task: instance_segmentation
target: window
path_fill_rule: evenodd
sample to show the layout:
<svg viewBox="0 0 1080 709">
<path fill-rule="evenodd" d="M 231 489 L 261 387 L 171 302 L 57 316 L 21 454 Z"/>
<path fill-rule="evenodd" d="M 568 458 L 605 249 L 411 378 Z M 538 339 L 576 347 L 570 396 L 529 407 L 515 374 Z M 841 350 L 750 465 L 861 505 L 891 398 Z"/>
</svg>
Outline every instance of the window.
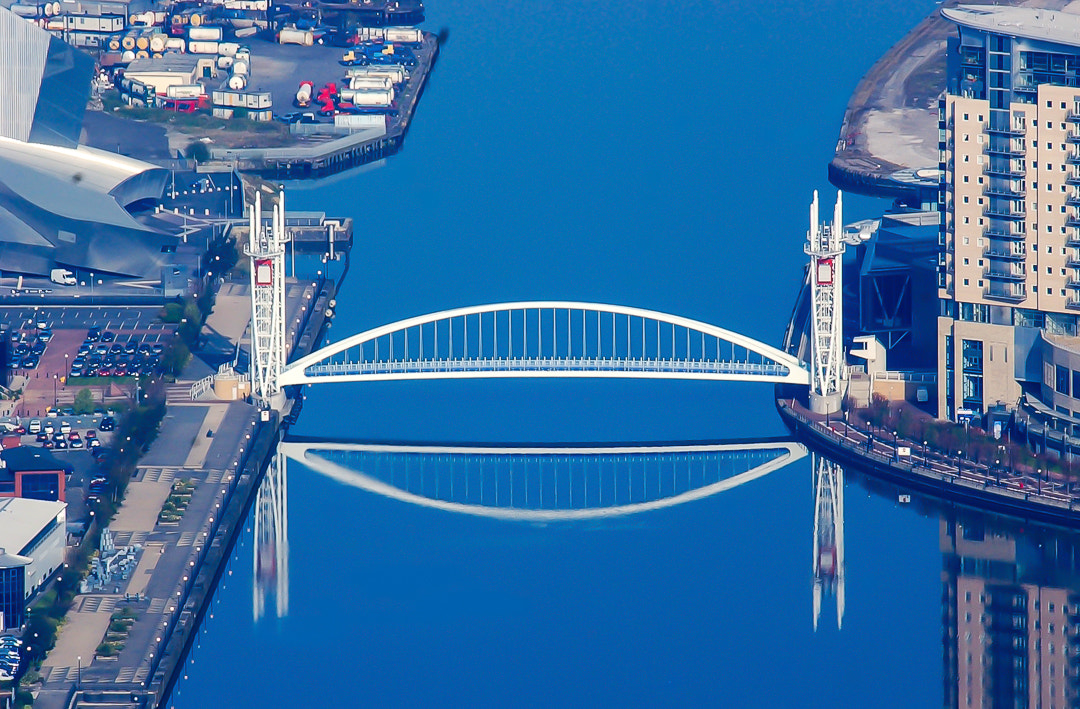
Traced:
<svg viewBox="0 0 1080 709">
<path fill-rule="evenodd" d="M 969 177 L 966 175 L 964 175 L 962 179 L 963 184 L 964 183 L 968 183 L 969 181 Z"/>
<path fill-rule="evenodd" d="M 965 286 L 969 286 L 970 284 L 970 283 L 969 279 L 965 278 L 963 281 L 963 285 Z"/>
<path fill-rule="evenodd" d="M 963 264 L 965 265 L 969 265 L 969 260 L 968 258 L 964 258 L 963 260 Z"/>
<path fill-rule="evenodd" d="M 1052 149 L 1052 143 L 1048 141 L 1046 144 L 1047 149 Z"/>
<path fill-rule="evenodd" d="M 968 142 L 969 140 L 969 134 L 965 133 L 964 133 L 962 137 L 962 141 L 964 142 Z"/>
<path fill-rule="evenodd" d="M 969 120 L 969 115 L 968 113 L 964 113 L 963 116 L 963 120 L 965 121 Z"/>
<path fill-rule="evenodd" d="M 969 197 L 966 195 L 964 195 L 962 199 L 962 202 L 966 204 L 969 203 Z"/>
</svg>

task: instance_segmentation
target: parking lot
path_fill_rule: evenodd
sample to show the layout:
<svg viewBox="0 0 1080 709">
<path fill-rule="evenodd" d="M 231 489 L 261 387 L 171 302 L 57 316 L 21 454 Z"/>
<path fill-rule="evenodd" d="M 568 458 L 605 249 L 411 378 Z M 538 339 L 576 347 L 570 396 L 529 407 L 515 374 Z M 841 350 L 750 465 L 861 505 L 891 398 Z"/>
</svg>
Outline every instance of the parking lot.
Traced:
<svg viewBox="0 0 1080 709">
<path fill-rule="evenodd" d="M 0 310 L 4 321 L 12 324 L 11 339 L 12 355 L 9 367 L 13 375 L 12 388 L 22 390 L 22 396 L 11 413 L 20 417 L 41 417 L 54 407 L 70 407 L 80 389 L 89 389 L 95 405 L 102 409 L 123 399 L 134 399 L 137 376 L 155 376 L 161 372 L 161 355 L 174 335 L 176 325 L 159 321 L 157 308 L 9 308 Z"/>
</svg>

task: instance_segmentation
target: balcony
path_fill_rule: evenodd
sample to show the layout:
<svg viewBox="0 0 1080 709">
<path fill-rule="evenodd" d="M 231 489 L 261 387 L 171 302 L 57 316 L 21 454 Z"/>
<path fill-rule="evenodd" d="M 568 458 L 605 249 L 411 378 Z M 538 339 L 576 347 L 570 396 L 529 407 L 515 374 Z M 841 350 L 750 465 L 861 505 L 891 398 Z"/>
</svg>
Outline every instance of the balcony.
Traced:
<svg viewBox="0 0 1080 709">
<path fill-rule="evenodd" d="M 1066 218 L 1065 225 L 1067 227 L 1073 227 L 1075 228 L 1080 227 L 1080 216 L 1072 215 Z"/>
<path fill-rule="evenodd" d="M 1065 303 L 1065 308 L 1073 310 L 1080 310 L 1080 299 L 1074 298 L 1068 298 Z"/>
<path fill-rule="evenodd" d="M 1067 185 L 1076 186 L 1080 186 L 1080 175 L 1073 174 L 1066 177 L 1065 182 Z"/>
<path fill-rule="evenodd" d="M 1080 113 L 1073 111 L 1069 111 L 1066 116 L 1066 120 L 1070 122 L 1076 123 L 1080 123 Z"/>
<path fill-rule="evenodd" d="M 1072 278 L 1068 278 L 1065 283 L 1066 287 L 1075 290 L 1080 290 L 1080 279 Z"/>
<path fill-rule="evenodd" d="M 1024 220 L 1026 217 L 1026 212 L 1009 210 L 1005 211 L 996 210 L 989 207 L 983 211 L 983 215 L 989 218 L 1015 220 Z"/>
<path fill-rule="evenodd" d="M 1016 169 L 1012 167 L 1006 168 L 994 168 L 988 165 L 983 171 L 986 176 L 994 177 L 1020 178 L 1025 176 L 1025 171 Z"/>
<path fill-rule="evenodd" d="M 1073 206 L 1080 206 L 1080 195 L 1073 194 L 1066 198 L 1066 205 Z"/>
<path fill-rule="evenodd" d="M 996 229 L 988 228 L 983 231 L 984 237 L 996 239 L 1001 239 L 1013 241 L 1024 241 L 1026 236 L 1025 233 L 1020 233 L 1004 231 Z"/>
<path fill-rule="evenodd" d="M 1000 187 L 992 186 L 984 189 L 984 195 L 989 196 L 1021 199 L 1026 197 L 1026 193 L 1016 191 L 1008 187 Z"/>
<path fill-rule="evenodd" d="M 1070 132 L 1066 137 L 1067 142 L 1073 144 L 1080 144 L 1080 132 Z"/>
<path fill-rule="evenodd" d="M 1026 253 L 1022 248 L 1009 250 L 996 249 L 989 247 L 985 249 L 983 254 L 985 258 L 1007 261 L 1024 261 L 1026 257 Z"/>
<path fill-rule="evenodd" d="M 1025 300 L 1027 296 L 1025 287 L 1021 284 L 1011 286 L 997 287 L 992 286 L 984 289 L 983 294 L 985 298 L 997 300 L 1012 303 L 1019 303 Z"/>
<path fill-rule="evenodd" d="M 1026 280 L 1026 275 L 1022 269 L 1012 269 L 1002 270 L 989 267 L 983 270 L 984 277 L 988 279 L 1002 281 L 1018 283 L 1022 282 Z"/>
<path fill-rule="evenodd" d="M 1014 147 L 992 147 L 988 144 L 984 149 L 984 153 L 988 155 L 992 155 L 1012 157 L 1024 157 L 1026 154 L 1026 149 Z"/>
<path fill-rule="evenodd" d="M 1066 267 L 1071 268 L 1080 269 L 1080 256 L 1075 256 L 1075 255 L 1067 258 L 1065 263 Z"/>
<path fill-rule="evenodd" d="M 1026 135 L 1026 131 L 1024 128 L 1014 126 L 1003 128 L 992 127 L 989 123 L 984 123 L 984 131 L 989 134 L 998 135 L 1004 135 L 1014 137 L 1021 137 Z"/>
<path fill-rule="evenodd" d="M 1071 154 L 1066 157 L 1066 163 L 1072 165 L 1080 165 L 1080 154 Z"/>
</svg>

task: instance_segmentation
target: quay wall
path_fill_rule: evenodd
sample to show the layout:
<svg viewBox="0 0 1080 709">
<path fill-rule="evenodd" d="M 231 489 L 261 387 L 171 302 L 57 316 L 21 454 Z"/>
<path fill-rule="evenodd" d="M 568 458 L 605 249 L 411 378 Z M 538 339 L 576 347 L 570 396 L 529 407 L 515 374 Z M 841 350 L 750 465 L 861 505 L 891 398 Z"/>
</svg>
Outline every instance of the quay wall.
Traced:
<svg viewBox="0 0 1080 709">
<path fill-rule="evenodd" d="M 788 400 L 778 398 L 775 403 L 780 416 L 792 433 L 810 448 L 845 466 L 849 466 L 866 474 L 893 482 L 920 493 L 1019 518 L 1073 528 L 1080 528 L 1080 504 L 1056 496 L 1012 489 L 997 485 L 992 481 L 982 481 L 957 473 L 945 473 L 911 462 L 902 462 L 866 449 L 794 409 Z"/>
</svg>

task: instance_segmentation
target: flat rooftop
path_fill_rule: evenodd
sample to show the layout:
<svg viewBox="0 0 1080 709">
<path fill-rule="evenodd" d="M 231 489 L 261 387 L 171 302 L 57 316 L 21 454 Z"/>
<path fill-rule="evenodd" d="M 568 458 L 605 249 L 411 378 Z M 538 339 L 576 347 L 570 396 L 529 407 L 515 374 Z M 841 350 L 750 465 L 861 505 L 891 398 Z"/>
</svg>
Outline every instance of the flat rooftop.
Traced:
<svg viewBox="0 0 1080 709">
<path fill-rule="evenodd" d="M 0 503 L 0 547 L 10 554 L 23 554 L 24 550 L 44 528 L 59 516 L 65 515 L 66 503 L 57 501 L 47 501 L 18 498 L 1 498 Z M 65 520 L 61 519 L 58 523 L 63 524 Z"/>
<path fill-rule="evenodd" d="M 941 13 L 945 18 L 963 27 L 1015 37 L 1056 43 L 1072 46 L 1080 46 L 1080 15 L 1061 11 L 1034 8 L 988 5 L 960 5 L 955 8 L 942 8 Z"/>
</svg>

